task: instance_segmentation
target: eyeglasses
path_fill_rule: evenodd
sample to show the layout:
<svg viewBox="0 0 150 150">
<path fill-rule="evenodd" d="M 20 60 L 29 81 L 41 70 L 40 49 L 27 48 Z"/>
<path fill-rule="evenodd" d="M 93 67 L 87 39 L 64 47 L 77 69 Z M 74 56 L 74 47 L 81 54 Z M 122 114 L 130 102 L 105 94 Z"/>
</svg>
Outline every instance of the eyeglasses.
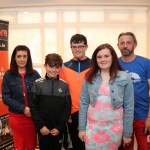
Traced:
<svg viewBox="0 0 150 150">
<path fill-rule="evenodd" d="M 71 49 L 74 50 L 79 49 L 79 50 L 84 48 L 86 45 L 82 45 L 78 46 L 71 46 Z"/>
</svg>

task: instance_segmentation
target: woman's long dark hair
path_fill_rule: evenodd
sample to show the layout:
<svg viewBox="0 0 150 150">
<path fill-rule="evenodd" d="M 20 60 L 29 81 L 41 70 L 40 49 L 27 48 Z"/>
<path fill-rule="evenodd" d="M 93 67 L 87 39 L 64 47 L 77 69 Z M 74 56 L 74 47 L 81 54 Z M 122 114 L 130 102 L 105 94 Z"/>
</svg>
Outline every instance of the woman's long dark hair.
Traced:
<svg viewBox="0 0 150 150">
<path fill-rule="evenodd" d="M 10 67 L 10 72 L 13 74 L 17 74 L 18 72 L 18 68 L 15 58 L 18 51 L 26 51 L 27 52 L 28 60 L 27 58 L 26 70 L 26 74 L 32 74 L 33 72 L 32 60 L 31 57 L 30 50 L 27 46 L 23 45 L 18 45 L 18 47 L 17 45 L 13 51 L 11 58 Z"/>
<path fill-rule="evenodd" d="M 118 69 L 119 70 L 123 70 L 119 63 L 117 55 L 114 49 L 110 44 L 106 43 L 107 44 L 103 44 L 97 47 L 94 52 L 92 56 L 90 67 L 89 71 L 86 73 L 85 78 L 87 82 L 92 83 L 92 80 L 96 75 L 99 69 L 101 71 L 97 63 L 97 53 L 102 50 L 106 48 L 109 49 L 112 56 L 112 64 L 110 68 L 110 76 L 114 76 L 116 79 Z"/>
</svg>

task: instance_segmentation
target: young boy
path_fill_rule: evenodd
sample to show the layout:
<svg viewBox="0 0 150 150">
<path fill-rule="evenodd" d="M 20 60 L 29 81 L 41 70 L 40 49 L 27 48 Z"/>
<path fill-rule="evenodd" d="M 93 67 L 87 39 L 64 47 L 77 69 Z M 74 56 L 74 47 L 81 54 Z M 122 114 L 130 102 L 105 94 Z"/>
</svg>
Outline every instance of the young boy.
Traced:
<svg viewBox="0 0 150 150">
<path fill-rule="evenodd" d="M 68 87 L 67 83 L 59 78 L 59 72 L 61 68 L 63 61 L 60 55 L 54 53 L 52 54 L 48 54 L 45 59 L 45 63 L 44 65 L 46 72 L 46 76 L 43 78 L 38 79 L 33 86 L 32 91 L 33 95 L 31 107 L 31 114 L 38 131 L 38 135 L 39 143 L 40 150 L 61 150 L 61 146 L 62 136 L 65 131 L 65 125 L 70 115 L 71 107 L 71 98 Z"/>
</svg>

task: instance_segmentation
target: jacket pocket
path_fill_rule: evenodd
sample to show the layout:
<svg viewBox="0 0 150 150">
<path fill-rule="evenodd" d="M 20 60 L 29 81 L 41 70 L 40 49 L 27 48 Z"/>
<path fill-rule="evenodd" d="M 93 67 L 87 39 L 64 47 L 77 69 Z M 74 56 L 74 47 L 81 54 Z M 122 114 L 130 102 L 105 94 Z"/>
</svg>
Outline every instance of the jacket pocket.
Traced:
<svg viewBox="0 0 150 150">
<path fill-rule="evenodd" d="M 121 96 L 123 98 L 125 86 L 126 86 L 128 82 L 126 81 L 118 81 L 120 82 L 116 82 L 116 87 L 115 88 L 117 92 L 118 90 L 118 94 L 120 98 Z M 117 94 L 117 93 L 116 92 L 116 94 Z"/>
<path fill-rule="evenodd" d="M 115 103 L 114 107 L 115 105 L 117 109 L 118 108 L 123 105 L 124 93 L 125 86 L 129 83 L 126 81 L 119 81 L 114 84 L 115 86 L 114 85 L 115 96 L 115 100 L 114 105 Z"/>
<path fill-rule="evenodd" d="M 15 81 L 17 80 L 12 80 L 10 83 L 10 92 L 14 95 L 19 95 L 17 94 L 21 92 L 19 92 L 21 88 L 21 87 L 19 83 L 20 82 Z"/>
<path fill-rule="evenodd" d="M 129 82 L 125 81 L 119 81 L 115 83 L 120 86 L 124 86 Z"/>
</svg>

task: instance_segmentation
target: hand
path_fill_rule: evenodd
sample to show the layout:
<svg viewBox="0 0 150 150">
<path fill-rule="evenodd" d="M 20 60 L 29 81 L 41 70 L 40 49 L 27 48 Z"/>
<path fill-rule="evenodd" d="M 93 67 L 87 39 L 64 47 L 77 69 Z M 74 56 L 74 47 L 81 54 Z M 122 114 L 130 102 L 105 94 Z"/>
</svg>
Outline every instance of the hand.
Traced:
<svg viewBox="0 0 150 150">
<path fill-rule="evenodd" d="M 59 134 L 59 130 L 58 130 L 55 128 L 51 130 L 51 134 L 54 136 L 57 136 Z"/>
<path fill-rule="evenodd" d="M 81 141 L 84 142 L 85 142 L 86 132 L 84 131 L 79 131 L 79 134 L 78 135 Z"/>
<path fill-rule="evenodd" d="M 147 138 L 147 142 L 150 143 L 150 135 L 148 135 Z"/>
<path fill-rule="evenodd" d="M 68 120 L 69 123 L 73 122 L 72 121 L 71 115 Z"/>
<path fill-rule="evenodd" d="M 147 135 L 149 135 L 150 133 L 150 118 L 146 118 L 145 123 L 145 129 L 144 133 Z"/>
<path fill-rule="evenodd" d="M 43 135 L 47 135 L 51 133 L 51 132 L 45 125 L 44 127 L 40 129 L 41 134 Z"/>
<path fill-rule="evenodd" d="M 123 143 L 124 147 L 129 145 L 131 142 L 131 137 L 124 137 L 123 135 Z"/>
<path fill-rule="evenodd" d="M 25 107 L 24 112 L 25 115 L 29 117 L 31 116 L 30 109 L 29 107 Z"/>
</svg>

